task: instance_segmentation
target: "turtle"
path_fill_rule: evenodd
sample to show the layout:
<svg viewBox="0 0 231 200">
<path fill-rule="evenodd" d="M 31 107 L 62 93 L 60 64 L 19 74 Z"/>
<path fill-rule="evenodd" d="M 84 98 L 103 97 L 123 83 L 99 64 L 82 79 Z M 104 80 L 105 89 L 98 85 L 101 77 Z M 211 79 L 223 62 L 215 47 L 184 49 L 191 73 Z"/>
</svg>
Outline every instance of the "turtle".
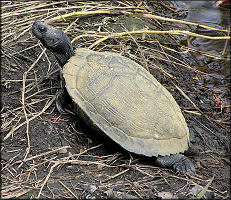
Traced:
<svg viewBox="0 0 231 200">
<path fill-rule="evenodd" d="M 183 153 L 190 147 L 189 133 L 189 129 L 179 106 L 169 91 L 147 70 L 139 64 L 129 58 L 113 52 L 100 52 L 91 50 L 87 48 L 78 48 L 74 50 L 68 36 L 62 30 L 51 25 L 43 21 L 35 21 L 32 26 L 32 32 L 35 37 L 40 40 L 44 47 L 53 53 L 61 67 L 61 74 L 63 85 L 57 96 L 56 102 L 57 108 L 61 111 L 61 101 L 66 94 L 70 97 L 76 113 L 82 117 L 86 123 L 107 136 L 128 151 L 133 153 L 155 158 L 155 165 L 162 167 L 169 168 L 176 172 L 188 175 L 193 175 L 196 169 L 194 163 Z"/>
</svg>

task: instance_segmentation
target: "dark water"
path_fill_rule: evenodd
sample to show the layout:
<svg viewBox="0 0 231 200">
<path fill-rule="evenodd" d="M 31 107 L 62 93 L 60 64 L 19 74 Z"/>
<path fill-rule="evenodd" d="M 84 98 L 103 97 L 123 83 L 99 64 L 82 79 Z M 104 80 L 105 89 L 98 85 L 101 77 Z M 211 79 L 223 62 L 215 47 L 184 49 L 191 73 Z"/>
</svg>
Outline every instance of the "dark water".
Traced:
<svg viewBox="0 0 231 200">
<path fill-rule="evenodd" d="M 229 105 L 230 103 L 229 99 L 230 91 L 230 41 L 222 40 L 211 40 L 200 38 L 195 38 L 195 40 L 191 43 L 190 47 L 197 50 L 212 54 L 220 58 L 229 58 L 223 60 L 212 58 L 205 56 L 193 53 L 195 60 L 194 66 L 201 71 L 208 73 L 208 75 L 197 75 L 196 77 L 199 83 L 208 88 L 213 90 L 214 96 L 221 99 L 225 105 Z M 180 10 L 184 10 L 189 11 L 184 19 L 185 20 L 201 24 L 220 29 L 230 30 L 230 8 L 224 8 L 216 6 L 216 1 L 176 1 L 175 0 L 174 5 Z M 190 31 L 205 35 L 214 36 L 220 36 L 222 35 L 212 30 L 197 28 L 194 26 Z"/>
</svg>

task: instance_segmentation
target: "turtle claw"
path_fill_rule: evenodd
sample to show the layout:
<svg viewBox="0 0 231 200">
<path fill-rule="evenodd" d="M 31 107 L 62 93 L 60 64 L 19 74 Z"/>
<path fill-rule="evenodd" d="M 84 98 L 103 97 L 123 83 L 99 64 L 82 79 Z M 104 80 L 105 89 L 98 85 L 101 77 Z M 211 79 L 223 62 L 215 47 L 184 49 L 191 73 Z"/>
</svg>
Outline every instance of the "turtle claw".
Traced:
<svg viewBox="0 0 231 200">
<path fill-rule="evenodd" d="M 193 175 L 195 172 L 195 167 L 193 163 L 185 156 L 181 154 L 175 154 L 173 155 L 161 157 L 158 157 L 156 161 L 156 164 L 161 167 L 167 167 L 173 169 L 173 170 L 182 174 Z"/>
</svg>

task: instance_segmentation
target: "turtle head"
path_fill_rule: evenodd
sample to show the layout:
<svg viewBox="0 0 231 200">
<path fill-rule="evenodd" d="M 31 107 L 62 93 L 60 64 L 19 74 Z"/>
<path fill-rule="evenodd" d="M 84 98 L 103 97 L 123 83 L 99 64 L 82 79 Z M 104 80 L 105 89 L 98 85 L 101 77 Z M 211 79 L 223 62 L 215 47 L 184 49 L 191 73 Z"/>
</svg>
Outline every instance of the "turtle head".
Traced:
<svg viewBox="0 0 231 200">
<path fill-rule="evenodd" d="M 74 55 L 73 47 L 72 46 L 70 40 L 66 34 L 61 30 L 47 24 L 47 23 L 40 21 L 35 21 L 32 27 L 32 33 L 33 33 L 35 37 L 39 39 L 43 45 L 45 47 L 54 53 L 55 56 L 57 60 L 61 66 L 62 67 L 64 66 L 70 57 Z"/>
</svg>

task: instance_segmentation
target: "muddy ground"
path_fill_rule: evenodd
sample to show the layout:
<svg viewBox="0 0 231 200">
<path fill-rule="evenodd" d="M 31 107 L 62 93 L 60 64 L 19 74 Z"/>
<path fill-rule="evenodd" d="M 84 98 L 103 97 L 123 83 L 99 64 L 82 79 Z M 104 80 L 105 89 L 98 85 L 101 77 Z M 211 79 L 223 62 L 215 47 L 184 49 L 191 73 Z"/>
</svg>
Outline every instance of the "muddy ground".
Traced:
<svg viewBox="0 0 231 200">
<path fill-rule="evenodd" d="M 154 165 L 154 159 L 128 152 L 113 142 L 96 132 L 85 124 L 78 116 L 70 114 L 60 114 L 57 110 L 55 104 L 55 96 L 60 87 L 59 76 L 59 67 L 52 54 L 48 51 L 42 54 L 43 48 L 31 34 L 29 28 L 34 21 L 29 20 L 23 34 L 17 38 L 3 36 L 1 67 L 1 93 L 2 145 L 1 149 L 2 179 L 2 197 L 7 198 L 11 197 L 28 198 L 81 198 L 85 199 L 104 198 L 191 198 L 196 196 L 195 188 L 205 187 L 214 176 L 206 198 L 224 199 L 230 197 L 230 145 L 229 108 L 223 108 L 216 102 L 212 91 L 198 84 L 194 77 L 196 72 L 193 68 L 189 68 L 193 63 L 189 53 L 184 55 L 161 48 L 161 44 L 179 50 L 179 45 L 175 37 L 169 36 L 129 36 L 122 38 L 114 38 L 93 48 L 98 51 L 113 51 L 129 57 L 139 63 L 144 67 L 148 66 L 150 71 L 172 94 L 181 108 L 190 130 L 191 136 L 191 143 L 195 146 L 199 153 L 189 156 L 197 167 L 196 174 L 191 177 L 178 174 L 169 169 L 159 168 Z M 78 35 L 91 34 L 96 34 L 98 29 L 101 33 L 126 31 L 132 28 L 124 24 L 124 18 L 119 15 L 105 15 L 80 18 L 67 33 L 73 38 Z M 74 42 L 73 46 L 89 47 L 98 38 L 88 37 L 80 37 Z M 158 23 L 135 16 L 133 20 L 144 20 L 141 24 L 162 28 Z M 63 28 L 70 24 L 71 20 L 66 22 L 53 23 L 53 25 Z M 32 17 L 28 14 L 24 13 L 22 19 Z M 113 4 L 121 9 L 125 4 Z M 179 91 L 181 90 L 185 93 L 191 102 Z M 114 24 L 119 24 L 119 30 L 115 28 Z M 104 9 L 108 4 L 102 4 Z M 194 105 L 199 108 L 200 112 L 196 109 Z M 56 123 L 53 118 L 58 118 Z M 41 19 L 41 15 L 35 19 Z"/>
</svg>

